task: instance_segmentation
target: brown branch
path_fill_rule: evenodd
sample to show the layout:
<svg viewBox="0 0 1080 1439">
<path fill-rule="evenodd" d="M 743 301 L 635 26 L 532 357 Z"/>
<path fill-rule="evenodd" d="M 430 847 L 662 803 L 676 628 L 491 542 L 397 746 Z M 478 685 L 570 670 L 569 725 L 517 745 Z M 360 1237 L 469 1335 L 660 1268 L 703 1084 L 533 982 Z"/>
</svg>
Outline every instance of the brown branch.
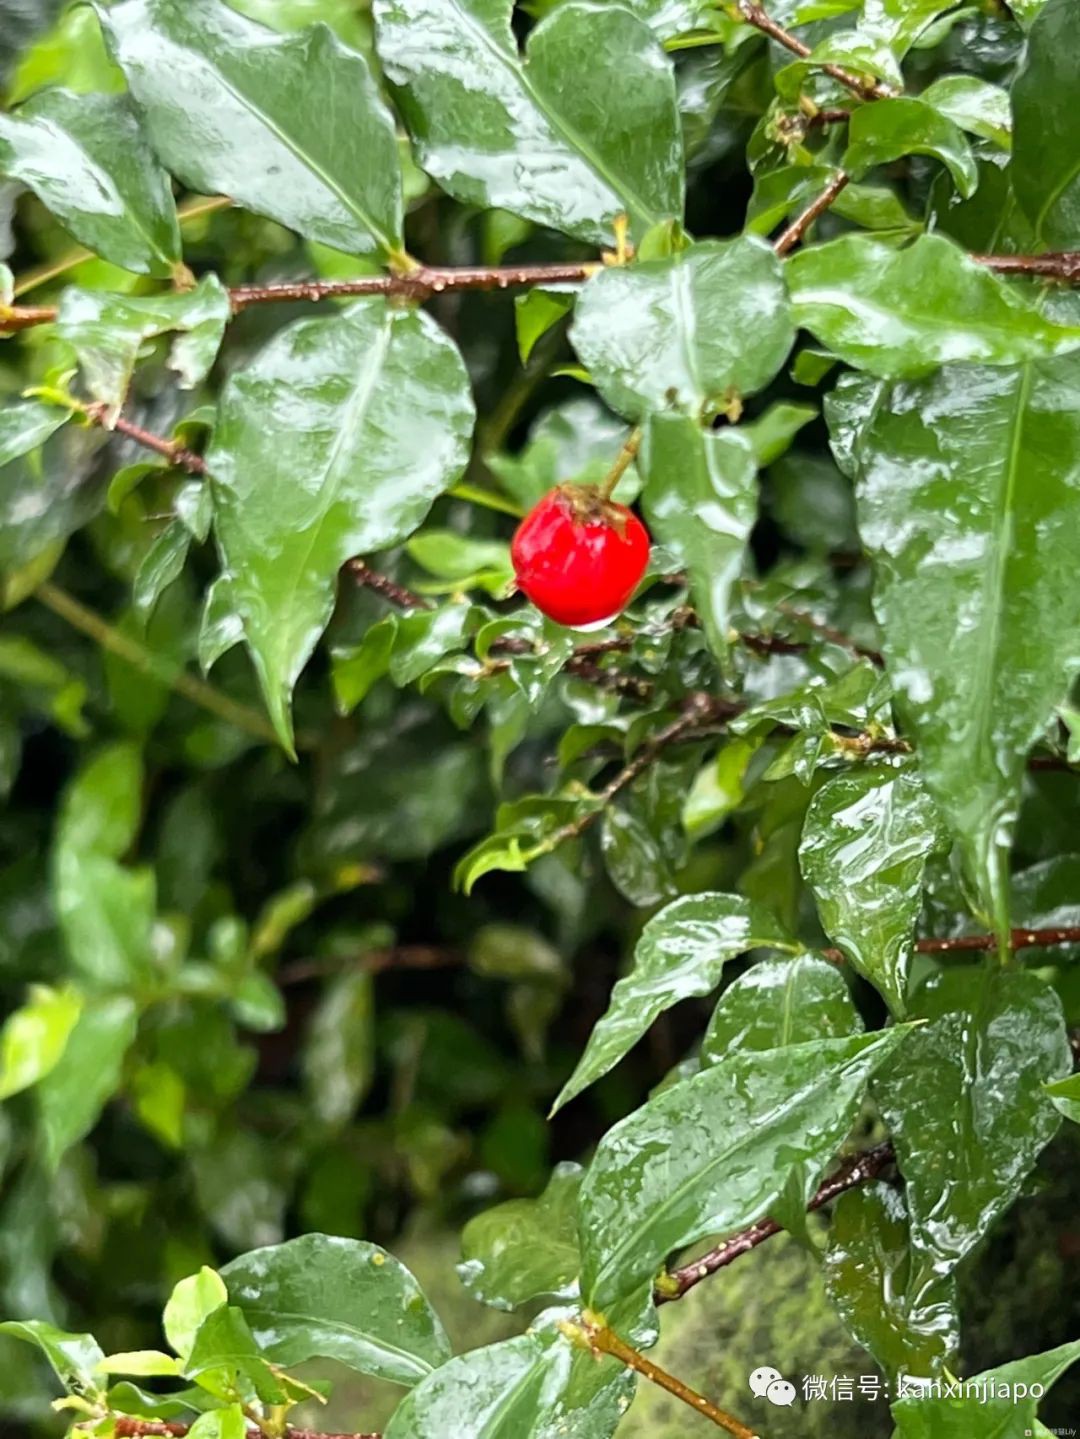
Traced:
<svg viewBox="0 0 1080 1439">
<path fill-rule="evenodd" d="M 570 1322 L 559 1326 L 569 1339 L 597 1355 L 608 1355 L 663 1389 L 737 1439 L 760 1439 L 757 1433 L 630 1346 L 604 1323 L 586 1313 L 580 1325 Z"/>
<path fill-rule="evenodd" d="M 598 260 L 589 262 L 479 267 L 437 267 L 418 265 L 408 272 L 370 275 L 349 280 L 311 280 L 264 285 L 246 285 L 230 289 L 229 296 L 234 313 L 257 303 L 292 301 L 320 302 L 327 299 L 377 295 L 401 297 L 421 302 L 441 293 L 467 291 L 502 291 L 559 284 L 582 284 L 604 266 Z"/>
<path fill-rule="evenodd" d="M 760 5 L 751 0 L 739 0 L 738 8 L 741 18 L 764 33 L 800 58 L 811 57 L 811 48 L 771 18 Z M 821 70 L 863 100 L 874 100 L 892 97 L 895 92 L 891 87 L 879 82 L 864 78 L 836 64 L 826 62 L 820 66 Z"/>
<path fill-rule="evenodd" d="M 115 417 L 109 422 L 109 406 L 101 403 L 79 406 L 79 411 L 92 423 L 128 437 L 137 443 L 165 457 L 169 463 L 185 470 L 192 475 L 204 476 L 207 472 L 207 466 L 203 458 L 176 442 L 165 439 L 120 416 Z"/>
<path fill-rule="evenodd" d="M 181 1439 L 189 1433 L 192 1425 L 187 1423 L 164 1421 L 147 1421 L 123 1416 L 115 1418 L 115 1439 Z M 330 1434 L 312 1430 L 288 1427 L 283 1432 L 282 1439 L 381 1439 L 381 1435 L 374 1433 Z M 265 1439 L 263 1433 L 256 1426 L 247 1430 L 248 1439 Z"/>
<path fill-rule="evenodd" d="M 1077 283 L 1080 279 L 1080 252 L 1057 252 L 1034 256 L 1028 255 L 1005 256 L 982 254 L 972 254 L 972 259 L 1000 274 L 1014 276 L 1029 276 L 1056 279 L 1069 283 Z"/>
<path fill-rule="evenodd" d="M 700 1282 L 781 1231 L 783 1227 L 772 1218 L 766 1218 L 724 1241 L 693 1262 L 671 1271 L 663 1276 L 654 1293 L 655 1303 L 660 1304 L 680 1299 Z M 895 1152 L 891 1143 L 886 1142 L 844 1161 L 834 1175 L 824 1181 L 808 1203 L 808 1212 L 816 1211 L 846 1191 L 866 1183 L 879 1176 L 895 1162 Z"/>
<path fill-rule="evenodd" d="M 780 234 L 773 244 L 776 254 L 782 257 L 798 244 L 812 225 L 836 200 L 850 181 L 850 176 L 840 169 L 821 194 Z"/>
<path fill-rule="evenodd" d="M 372 569 L 359 557 L 345 563 L 344 570 L 361 587 L 367 588 L 396 607 L 406 611 L 420 609 L 430 610 L 432 606 L 428 600 L 396 582 L 386 575 Z"/>
<path fill-rule="evenodd" d="M 277 983 L 282 986 L 295 985 L 315 979 L 335 976 L 349 969 L 375 974 L 397 969 L 408 970 L 431 970 L 454 967 L 464 962 L 461 953 L 431 945 L 402 945 L 366 952 L 353 961 L 337 959 L 295 961 L 280 968 L 275 977 Z"/>
</svg>

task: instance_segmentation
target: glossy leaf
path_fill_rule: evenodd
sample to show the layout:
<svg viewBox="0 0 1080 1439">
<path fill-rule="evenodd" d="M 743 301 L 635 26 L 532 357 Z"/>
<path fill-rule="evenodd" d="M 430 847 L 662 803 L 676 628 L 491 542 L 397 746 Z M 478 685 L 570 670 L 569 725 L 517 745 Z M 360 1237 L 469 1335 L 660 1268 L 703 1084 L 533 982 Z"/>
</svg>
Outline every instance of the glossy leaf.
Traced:
<svg viewBox="0 0 1080 1439">
<path fill-rule="evenodd" d="M 747 212 L 747 228 L 756 234 L 768 234 L 788 217 L 805 209 L 835 179 L 836 169 L 828 166 L 791 164 L 755 174 L 753 194 Z M 885 185 L 859 184 L 851 182 L 841 191 L 831 208 L 834 213 L 864 228 L 916 233 L 922 228 L 921 223 L 910 214 L 897 194 Z"/>
<path fill-rule="evenodd" d="M 899 253 L 883 243 L 856 234 L 800 251 L 787 263 L 786 272 L 798 323 L 848 363 L 879 377 L 892 378 L 922 376 L 938 365 L 957 361 L 1011 364 L 1030 358 L 1058 354 L 1080 345 L 1080 330 L 1044 320 L 1033 302 L 968 257 L 958 246 L 940 235 L 924 235 Z"/>
<path fill-rule="evenodd" d="M 978 170 L 972 150 L 959 125 L 941 110 L 920 98 L 898 97 L 859 107 L 853 112 L 849 126 L 849 144 L 841 162 L 842 168 L 860 179 L 873 167 L 887 164 L 910 153 L 934 156 L 947 166 L 962 197 L 969 198 L 978 186 Z"/>
<path fill-rule="evenodd" d="M 184 1374 L 216 1398 L 232 1398 L 237 1392 L 269 1404 L 280 1404 L 286 1399 L 286 1392 L 261 1352 L 242 1309 L 224 1303 L 213 1309 L 200 1324 L 184 1364 Z"/>
<path fill-rule="evenodd" d="M 150 338 L 181 331 L 173 345 L 168 363 L 178 374 L 182 387 L 191 389 L 206 376 L 215 358 L 231 310 L 228 295 L 215 276 L 209 275 L 192 291 L 144 298 L 110 295 L 102 292 L 68 289 L 62 297 L 57 324 L 58 333 L 75 349 L 89 394 L 115 411 L 123 404 L 141 348 Z"/>
<path fill-rule="evenodd" d="M 663 1092 L 608 1131 L 600 1144 L 581 1190 L 582 1291 L 589 1306 L 600 1309 L 652 1279 L 671 1252 L 713 1233 L 727 1233 L 764 1216 L 784 1190 L 792 1167 L 802 1164 L 809 1189 L 833 1155 L 853 1120 L 872 1072 L 910 1035 L 903 1028 L 865 1036 L 824 1040 L 763 1052 L 738 1053 Z"/>
<path fill-rule="evenodd" d="M 1027 752 L 1048 722 L 1080 665 L 1080 603 L 1072 580 L 1073 526 L 1080 518 L 1080 430 L 1076 422 L 1080 359 L 1068 357 L 1018 369 L 947 369 L 924 383 L 896 387 L 860 416 L 864 427 L 856 444 L 860 533 L 876 564 L 875 601 L 899 712 L 918 745 L 921 775 L 962 847 L 989 920 L 1006 927 L 1005 866 Z M 1025 482 L 1036 465 L 1039 483 Z M 857 410 L 866 402 L 851 391 Z"/>
<path fill-rule="evenodd" d="M 76 95 L 62 89 L 49 89 L 37 95 L 13 113 L 0 115 L 0 174 L 23 181 L 76 239 L 115 264 L 141 274 L 167 276 L 180 261 L 180 233 L 168 177 L 158 165 L 142 133 L 136 113 L 125 95 Z"/>
<path fill-rule="evenodd" d="M 990 141 L 1007 150 L 1011 147 L 1012 118 L 1008 91 L 973 76 L 959 75 L 945 75 L 935 81 L 923 91 L 921 98 L 964 130 Z"/>
<path fill-rule="evenodd" d="M 1049 1084 L 1046 1088 L 1046 1093 L 1058 1111 L 1073 1122 L 1080 1123 L 1080 1077 L 1075 1075 Z"/>
<path fill-rule="evenodd" d="M 725 657 L 730 645 L 731 592 L 742 571 L 747 542 L 757 517 L 757 462 L 752 441 L 735 429 L 708 431 L 682 415 L 653 415 L 647 424 L 642 460 L 646 481 L 643 502 L 652 537 L 664 545 L 688 575 L 695 605 L 714 653 Z"/>
<path fill-rule="evenodd" d="M 930 1274 L 948 1276 L 1014 1200 L 1038 1156 L 1059 1127 L 1060 1118 L 1041 1086 L 1070 1072 L 1071 1063 L 1060 1003 L 1054 991 L 1034 973 L 955 969 L 934 976 L 912 1000 L 910 1015 L 931 1021 L 914 1032 L 903 1049 L 880 1072 L 874 1087 L 904 1175 L 915 1259 Z"/>
<path fill-rule="evenodd" d="M 135 1037 L 137 1020 L 134 1002 L 125 995 L 87 1002 L 69 1036 L 60 1058 L 35 1089 L 41 1120 L 45 1161 L 53 1172 L 66 1151 L 92 1129 L 106 1103 L 118 1089 L 125 1056 Z"/>
<path fill-rule="evenodd" d="M 891 1406 L 899 1439 L 1022 1439 L 1026 1436 L 1043 1436 L 1053 1433 L 1040 1425 L 1036 1417 L 1039 1401 L 1063 1373 L 1080 1358 L 1080 1341 L 1075 1341 L 1043 1354 L 1030 1355 L 965 1379 L 962 1396 L 905 1398 Z"/>
<path fill-rule="evenodd" d="M 229 602 L 241 619 L 274 725 L 285 744 L 291 746 L 290 692 L 332 613 L 337 572 L 349 557 L 383 549 L 404 539 L 418 526 L 435 498 L 458 478 L 467 460 L 474 411 L 463 364 L 455 347 L 426 314 L 389 308 L 382 299 L 360 302 L 339 318 L 302 321 L 280 334 L 247 369 L 233 376 L 225 388 L 208 463 L 214 478 L 215 532 L 230 585 Z"/>
<path fill-rule="evenodd" d="M 658 1015 L 682 999 L 704 996 L 718 987 L 726 961 L 758 947 L 793 948 L 789 938 L 770 912 L 737 895 L 702 894 L 683 897 L 666 906 L 646 924 L 637 945 L 631 972 L 615 984 L 607 1012 L 596 1024 L 585 1051 L 553 1107 L 553 1113 L 614 1066 L 645 1033 Z"/>
<path fill-rule="evenodd" d="M 674 409 L 700 420 L 724 411 L 734 397 L 760 391 L 782 367 L 794 339 L 794 326 L 780 265 L 770 247 L 755 237 L 695 244 L 671 257 L 603 269 L 586 284 L 577 303 L 571 341 L 604 399 L 616 410 L 637 423 L 654 411 Z"/>
<path fill-rule="evenodd" d="M 151 142 L 167 168 L 197 193 L 229 195 L 239 205 L 270 217 L 312 239 L 352 254 L 373 249 L 388 256 L 401 250 L 402 194 L 394 123 L 362 57 L 345 47 L 324 24 L 281 37 L 216 0 L 128 0 L 109 8 L 97 7 L 116 59 L 143 114 Z"/>
<path fill-rule="evenodd" d="M 232 1303 L 242 1309 L 263 1352 L 278 1365 L 293 1366 L 314 1357 L 334 1359 L 358 1372 L 411 1385 L 448 1360 L 450 1351 L 442 1326 L 408 1269 L 375 1244 L 311 1233 L 281 1245 L 257 1250 L 234 1260 L 221 1271 Z"/>
<path fill-rule="evenodd" d="M 53 1069 L 61 1057 L 71 1032 L 78 1020 L 82 1005 L 79 995 L 73 991 L 37 987 L 31 994 L 28 1002 L 8 1016 L 0 1033 L 0 1100 L 4 1100 L 35 1084 Z"/>
<path fill-rule="evenodd" d="M 903 1015 L 915 924 L 921 910 L 923 874 L 928 856 L 939 844 L 939 824 L 934 806 L 914 769 L 862 769 L 834 777 L 816 794 L 808 811 L 799 851 L 801 870 L 815 897 L 823 929 L 858 970 L 880 990 L 894 1014 Z"/>
<path fill-rule="evenodd" d="M 5 406 L 0 411 L 0 468 L 8 466 L 15 460 L 39 447 L 71 418 L 70 413 L 61 407 L 30 399 L 24 399 Z"/>
<path fill-rule="evenodd" d="M 888 1375 L 937 1376 L 954 1353 L 960 1334 L 952 1281 L 925 1277 L 913 1261 L 906 1208 L 901 1194 L 889 1184 L 880 1182 L 842 1195 L 834 1208 L 822 1275 L 830 1298 L 853 1337 L 871 1353 Z"/>
<path fill-rule="evenodd" d="M 198 1273 L 181 1280 L 175 1285 L 163 1310 L 162 1322 L 165 1335 L 171 1347 L 182 1358 L 186 1358 L 199 1328 L 206 1317 L 229 1298 L 224 1282 L 213 1269 L 203 1266 Z"/>
<path fill-rule="evenodd" d="M 462 1262 L 457 1269 L 464 1285 L 476 1299 L 499 1308 L 512 1309 L 537 1298 L 566 1299 L 574 1295 L 580 1259 L 577 1231 L 577 1205 L 583 1170 L 576 1163 L 557 1164 L 542 1195 L 535 1200 L 515 1199 L 484 1211 L 469 1222 L 462 1232 Z"/>
<path fill-rule="evenodd" d="M 837 967 L 809 953 L 790 958 L 761 960 L 727 986 L 714 1011 L 702 1043 L 701 1060 L 708 1067 L 736 1053 L 764 1051 L 825 1039 L 842 1038 L 858 1033 L 863 1026 L 851 1000 L 849 988 Z"/>
<path fill-rule="evenodd" d="M 48 1323 L 32 1320 L 0 1322 L 0 1332 L 34 1345 L 43 1353 L 66 1389 L 79 1395 L 94 1394 L 100 1387 L 100 1365 L 105 1355 L 92 1335 L 65 1332 Z"/>
<path fill-rule="evenodd" d="M 496 207 L 595 243 L 610 242 L 616 217 L 627 214 L 635 237 L 665 218 L 682 219 L 684 180 L 682 142 L 672 66 L 646 25 L 623 7 L 576 1 L 561 5 L 531 32 L 526 55 L 521 57 L 511 26 L 511 0 L 375 0 L 378 51 L 388 78 L 397 88 L 421 164 L 448 193 L 468 204 Z"/>
<path fill-rule="evenodd" d="M 1048 0 L 1031 27 L 1025 57 L 1011 91 L 1014 127 L 1014 164 L 1010 167 L 1017 200 L 1034 229 L 1036 240 L 1042 247 L 1075 248 L 1080 241 L 1080 116 L 1074 103 L 1080 78 L 1080 17 L 1070 0 Z"/>
</svg>

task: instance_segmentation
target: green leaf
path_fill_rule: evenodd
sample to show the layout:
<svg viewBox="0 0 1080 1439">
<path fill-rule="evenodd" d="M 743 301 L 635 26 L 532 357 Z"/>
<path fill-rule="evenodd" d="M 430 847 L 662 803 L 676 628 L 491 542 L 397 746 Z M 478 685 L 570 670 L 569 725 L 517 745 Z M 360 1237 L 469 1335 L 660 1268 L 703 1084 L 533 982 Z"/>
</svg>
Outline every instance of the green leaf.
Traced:
<svg viewBox="0 0 1080 1439">
<path fill-rule="evenodd" d="M 106 999 L 88 1001 L 70 1034 L 58 1062 L 40 1082 L 36 1091 L 43 1133 L 44 1161 L 54 1173 L 65 1152 L 92 1130 L 106 1104 L 119 1087 L 123 1061 L 136 1036 L 137 1016 L 134 1001 L 122 995 Z"/>
<path fill-rule="evenodd" d="M 890 1376 L 901 1374 L 927 1377 L 940 1374 L 959 1343 L 959 1324 L 952 1282 L 935 1279 L 926 1284 L 913 1269 L 907 1213 L 903 1198 L 893 1186 L 880 1182 L 842 1195 L 834 1208 L 822 1273 L 827 1292 L 851 1335 L 866 1348 Z"/>
<path fill-rule="evenodd" d="M 0 469 L 39 447 L 71 418 L 71 412 L 59 406 L 44 403 L 37 400 L 18 400 L 0 409 Z M 7 490 L 7 476 L 3 487 Z"/>
<path fill-rule="evenodd" d="M 1080 16 L 1070 0 L 1048 0 L 1030 30 L 1024 59 L 1011 90 L 1014 127 L 1013 163 L 1010 167 L 1016 198 L 1033 227 L 1039 247 L 1075 248 L 1080 242 L 1080 118 L 1074 101 L 1080 81 Z"/>
<path fill-rule="evenodd" d="M 897 1439 L 1022 1439 L 1026 1436 L 1052 1434 L 1038 1423 L 1036 1415 L 1040 1398 L 1080 1356 L 1080 1341 L 1075 1341 L 1043 1354 L 1028 1356 L 963 1380 L 962 1397 L 903 1398 L 891 1407 L 897 1426 Z"/>
<path fill-rule="evenodd" d="M 375 0 L 378 51 L 388 78 L 396 87 L 422 166 L 448 193 L 467 204 L 501 209 L 595 243 L 611 242 L 615 218 L 627 214 L 635 237 L 665 218 L 682 218 L 684 182 L 683 148 L 672 65 L 645 24 L 622 7 L 570 0 L 532 30 L 525 58 L 520 55 L 511 26 L 512 0 Z"/>
<path fill-rule="evenodd" d="M 182 1372 L 177 1359 L 160 1351 L 149 1350 L 123 1352 L 110 1355 L 103 1359 L 98 1366 L 100 1372 L 107 1375 L 114 1374 L 136 1377 L 155 1377 L 176 1376 Z"/>
<path fill-rule="evenodd" d="M 888 44 L 898 58 L 902 58 L 920 36 L 940 14 L 953 8 L 951 0 L 866 0 L 859 29 Z"/>
<path fill-rule="evenodd" d="M 29 1001 L 9 1016 L 0 1032 L 0 1100 L 5 1100 L 38 1082 L 57 1065 L 81 1012 L 82 1000 L 78 993 L 69 989 L 56 990 L 41 986 L 33 988 Z"/>
<path fill-rule="evenodd" d="M 81 853 L 93 853 L 109 858 L 120 858 L 133 844 L 142 813 L 143 769 L 140 751 L 134 743 L 118 742 L 101 749 L 84 764 L 70 785 L 63 799 L 57 833 L 58 844 Z"/>
<path fill-rule="evenodd" d="M 923 874 L 928 856 L 940 843 L 937 813 L 915 770 L 864 768 L 834 777 L 814 797 L 807 813 L 799 853 L 801 870 L 816 899 L 821 925 L 858 971 L 880 990 L 895 1016 L 904 1012 L 915 924 L 921 910 Z"/>
<path fill-rule="evenodd" d="M 872 168 L 890 163 L 910 153 L 934 156 L 947 166 L 962 198 L 971 198 L 978 184 L 978 168 L 969 142 L 958 125 L 942 111 L 921 98 L 897 97 L 862 106 L 853 111 L 849 125 L 849 144 L 841 162 L 842 168 L 859 180 Z"/>
<path fill-rule="evenodd" d="M 741 432 L 750 442 L 758 468 L 769 467 L 787 453 L 799 432 L 819 416 L 819 408 L 815 404 L 777 401 L 755 420 L 742 426 Z"/>
<path fill-rule="evenodd" d="M 1061 353 L 1080 345 L 1080 330 L 1047 322 L 1023 291 L 1014 290 L 942 235 L 923 235 L 902 252 L 862 235 L 855 234 L 802 250 L 787 262 L 787 276 L 798 323 L 850 364 L 884 378 L 917 377 L 944 363 L 980 361 L 1000 365 Z"/>
<path fill-rule="evenodd" d="M 376 298 L 356 304 L 338 318 L 301 321 L 278 335 L 246 370 L 233 375 L 224 390 L 208 464 L 214 479 L 215 533 L 230 582 L 228 599 L 241 619 L 274 725 L 287 748 L 292 745 L 291 690 L 333 612 L 336 573 L 348 558 L 397 544 L 418 527 L 434 500 L 458 478 L 467 462 L 474 412 L 464 365 L 452 342 L 425 313 L 391 308 Z"/>
<path fill-rule="evenodd" d="M 92 1335 L 65 1332 L 47 1323 L 32 1320 L 0 1322 L 0 1332 L 34 1345 L 45 1355 L 63 1385 L 69 1392 L 82 1396 L 96 1395 L 100 1388 L 98 1380 L 104 1353 Z"/>
<path fill-rule="evenodd" d="M 1061 1120 L 1041 1086 L 1070 1072 L 1071 1060 L 1059 999 L 1046 982 L 1033 973 L 954 969 L 934 976 L 913 998 L 910 1014 L 931 1021 L 913 1033 L 905 1047 L 880 1072 L 874 1088 L 905 1178 L 914 1256 L 921 1270 L 939 1276 L 949 1275 L 1013 1202 L 1038 1156 L 1056 1132 Z"/>
<path fill-rule="evenodd" d="M 127 0 L 110 8 L 96 6 L 116 58 L 143 113 L 150 141 L 168 169 L 197 193 L 228 195 L 238 204 L 275 220 L 309 238 L 351 254 L 375 250 L 385 257 L 401 252 L 402 202 L 401 179 L 394 122 L 362 57 L 344 46 L 324 24 L 282 38 L 216 0 Z"/>
<path fill-rule="evenodd" d="M 229 297 L 216 276 L 208 275 L 190 292 L 144 297 L 130 297 L 71 288 L 62 295 L 57 324 L 58 333 L 74 347 L 90 396 L 118 412 L 126 396 L 140 351 L 148 340 L 175 331 L 181 332 L 172 348 L 168 363 L 178 374 L 183 388 L 192 389 L 208 372 L 216 356 L 230 313 Z"/>
<path fill-rule="evenodd" d="M 119 95 L 76 95 L 61 89 L 48 89 L 35 96 L 14 113 L 0 115 L 0 174 L 25 182 L 74 238 L 117 266 L 142 274 L 168 276 L 180 262 L 182 245 L 169 180 L 149 149 L 129 98 Z"/>
<path fill-rule="evenodd" d="M 354 1370 L 410 1386 L 447 1361 L 451 1352 L 442 1325 L 407 1268 L 375 1244 L 311 1234 L 277 1246 L 256 1250 L 230 1263 L 222 1271 L 231 1301 L 243 1310 L 264 1353 L 275 1363 L 291 1367 L 314 1357 L 334 1359 Z"/>
<path fill-rule="evenodd" d="M 781 368 L 794 341 L 794 326 L 780 264 L 770 246 L 755 236 L 746 236 L 730 241 L 711 241 L 694 245 L 669 258 L 605 268 L 588 281 L 579 298 L 571 338 L 577 352 L 606 402 L 635 423 L 655 411 L 674 409 L 698 419 L 707 419 L 726 409 L 733 398 L 762 390 Z"/>
<path fill-rule="evenodd" d="M 211 1311 L 199 1326 L 184 1365 L 184 1373 L 216 1398 L 233 1398 L 239 1390 L 269 1404 L 281 1404 L 287 1396 L 256 1341 L 244 1313 L 239 1307 L 223 1304 Z"/>
<path fill-rule="evenodd" d="M 736 430 L 707 431 L 684 416 L 658 414 L 649 418 L 641 458 L 646 480 L 643 501 L 652 536 L 669 550 L 678 565 L 687 571 L 694 603 L 714 654 L 724 658 L 730 647 L 731 592 L 742 571 L 747 542 L 757 516 L 756 458 L 751 440 Z"/>
<path fill-rule="evenodd" d="M 224 1408 L 212 1409 L 198 1416 L 187 1432 L 189 1439 L 245 1439 L 248 1431 L 248 1422 L 240 1405 L 234 1404 Z"/>
<path fill-rule="evenodd" d="M 804 210 L 836 178 L 837 170 L 829 166 L 792 164 L 770 171 L 760 171 L 755 175 L 753 192 L 747 214 L 748 229 L 754 234 L 768 234 L 790 215 Z M 832 212 L 864 228 L 916 233 L 922 229 L 921 223 L 910 214 L 897 194 L 886 186 L 850 183 L 843 188 L 830 208 Z"/>
<path fill-rule="evenodd" d="M 1009 92 L 997 85 L 991 84 L 973 75 L 943 75 L 924 90 L 920 98 L 963 129 L 993 143 L 1005 150 L 1011 149 L 1012 118 Z"/>
<path fill-rule="evenodd" d="M 385 1439 L 445 1439 L 456 1432 L 474 1439 L 553 1439 L 562 1433 L 580 1439 L 609 1439 L 628 1406 L 636 1380 L 613 1359 L 599 1361 L 550 1328 L 540 1329 L 537 1323 L 529 1333 L 452 1359 L 418 1386 L 401 1402 L 386 1430 Z"/>
<path fill-rule="evenodd" d="M 477 1301 L 510 1310 L 536 1299 L 568 1299 L 574 1296 L 580 1259 L 577 1231 L 577 1205 L 583 1170 L 579 1165 L 567 1162 L 556 1166 L 543 1194 L 535 1200 L 515 1199 L 492 1208 L 471 1219 L 462 1232 L 462 1263 L 456 1267 L 463 1283 Z"/>
<path fill-rule="evenodd" d="M 311 1109 L 316 1118 L 327 1125 L 339 1127 L 348 1121 L 370 1086 L 374 1072 L 374 1012 L 371 974 L 360 968 L 344 971 L 329 982 L 311 1019 L 303 1051 L 303 1075 Z"/>
<path fill-rule="evenodd" d="M 601 1141 L 581 1190 L 582 1292 L 589 1306 L 600 1311 L 653 1278 L 671 1252 L 713 1233 L 728 1233 L 762 1217 L 784 1192 L 791 1169 L 801 1166 L 809 1190 L 849 1130 L 872 1072 L 910 1035 L 904 1027 L 870 1035 L 821 1040 L 766 1052 L 738 1053 L 665 1091 L 609 1130 Z"/>
<path fill-rule="evenodd" d="M 1080 357 L 1012 369 L 948 368 L 923 383 L 899 386 L 883 394 L 869 411 L 855 390 L 849 391 L 863 423 L 853 457 L 858 470 L 859 528 L 876 567 L 874 599 L 900 714 L 919 751 L 921 775 L 962 847 L 987 917 L 1003 932 L 1007 927 L 1007 858 L 1027 753 L 1050 721 L 1080 663 L 1080 598 L 1071 578 L 1074 526 L 1080 522 Z M 1038 484 L 1024 479 L 1037 466 Z"/>
<path fill-rule="evenodd" d="M 95 454 L 105 442 L 105 435 L 81 425 L 68 425 L 70 411 L 31 400 L 0 408 L 0 573 L 6 573 L 0 600 L 7 609 L 17 604 L 50 575 L 63 549 L 63 542 L 97 513 L 104 497 L 104 483 L 91 475 Z"/>
<path fill-rule="evenodd" d="M 1076 1123 L 1080 1123 L 1080 1075 L 1074 1075 L 1046 1086 L 1046 1093 L 1058 1111 L 1067 1118 Z"/>
<path fill-rule="evenodd" d="M 837 967 L 809 953 L 789 958 L 763 960 L 753 965 L 726 988 L 715 1009 L 702 1044 L 701 1057 L 703 1065 L 715 1065 L 734 1053 L 772 1050 L 820 1039 L 844 1038 L 860 1032 L 863 1026 L 852 1002 L 848 986 Z"/>
<path fill-rule="evenodd" d="M 685 896 L 666 906 L 646 924 L 636 947 L 632 972 L 615 984 L 608 1009 L 595 1026 L 586 1050 L 552 1107 L 552 1114 L 609 1070 L 632 1048 L 660 1014 L 682 999 L 705 996 L 718 986 L 726 961 L 756 947 L 792 948 L 791 940 L 768 911 L 740 896 L 714 893 Z"/>
</svg>

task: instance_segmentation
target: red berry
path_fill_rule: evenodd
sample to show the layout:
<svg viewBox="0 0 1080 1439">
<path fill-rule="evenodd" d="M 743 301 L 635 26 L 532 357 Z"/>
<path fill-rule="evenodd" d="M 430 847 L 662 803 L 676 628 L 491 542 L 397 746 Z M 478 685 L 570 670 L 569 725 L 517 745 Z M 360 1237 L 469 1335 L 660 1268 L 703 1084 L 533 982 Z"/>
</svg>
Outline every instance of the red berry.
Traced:
<svg viewBox="0 0 1080 1439">
<path fill-rule="evenodd" d="M 646 570 L 651 544 L 645 527 L 627 507 L 602 498 L 596 490 L 566 485 L 550 491 L 525 517 L 513 538 L 511 554 L 518 585 L 539 610 L 560 624 L 575 628 L 598 628 L 613 619 L 626 605 Z"/>
</svg>

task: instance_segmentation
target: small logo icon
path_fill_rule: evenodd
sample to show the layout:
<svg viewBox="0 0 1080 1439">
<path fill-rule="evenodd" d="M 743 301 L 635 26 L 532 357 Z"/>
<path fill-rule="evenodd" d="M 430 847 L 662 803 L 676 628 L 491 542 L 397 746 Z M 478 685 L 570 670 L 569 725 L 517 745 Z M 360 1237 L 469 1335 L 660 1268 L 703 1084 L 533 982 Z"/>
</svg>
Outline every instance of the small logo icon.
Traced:
<svg viewBox="0 0 1080 1439">
<path fill-rule="evenodd" d="M 749 1375 L 749 1387 L 756 1397 L 765 1398 L 774 1405 L 784 1407 L 792 1405 L 796 1397 L 796 1390 L 794 1385 L 784 1379 L 778 1370 L 770 1366 L 760 1366 Z"/>
</svg>

